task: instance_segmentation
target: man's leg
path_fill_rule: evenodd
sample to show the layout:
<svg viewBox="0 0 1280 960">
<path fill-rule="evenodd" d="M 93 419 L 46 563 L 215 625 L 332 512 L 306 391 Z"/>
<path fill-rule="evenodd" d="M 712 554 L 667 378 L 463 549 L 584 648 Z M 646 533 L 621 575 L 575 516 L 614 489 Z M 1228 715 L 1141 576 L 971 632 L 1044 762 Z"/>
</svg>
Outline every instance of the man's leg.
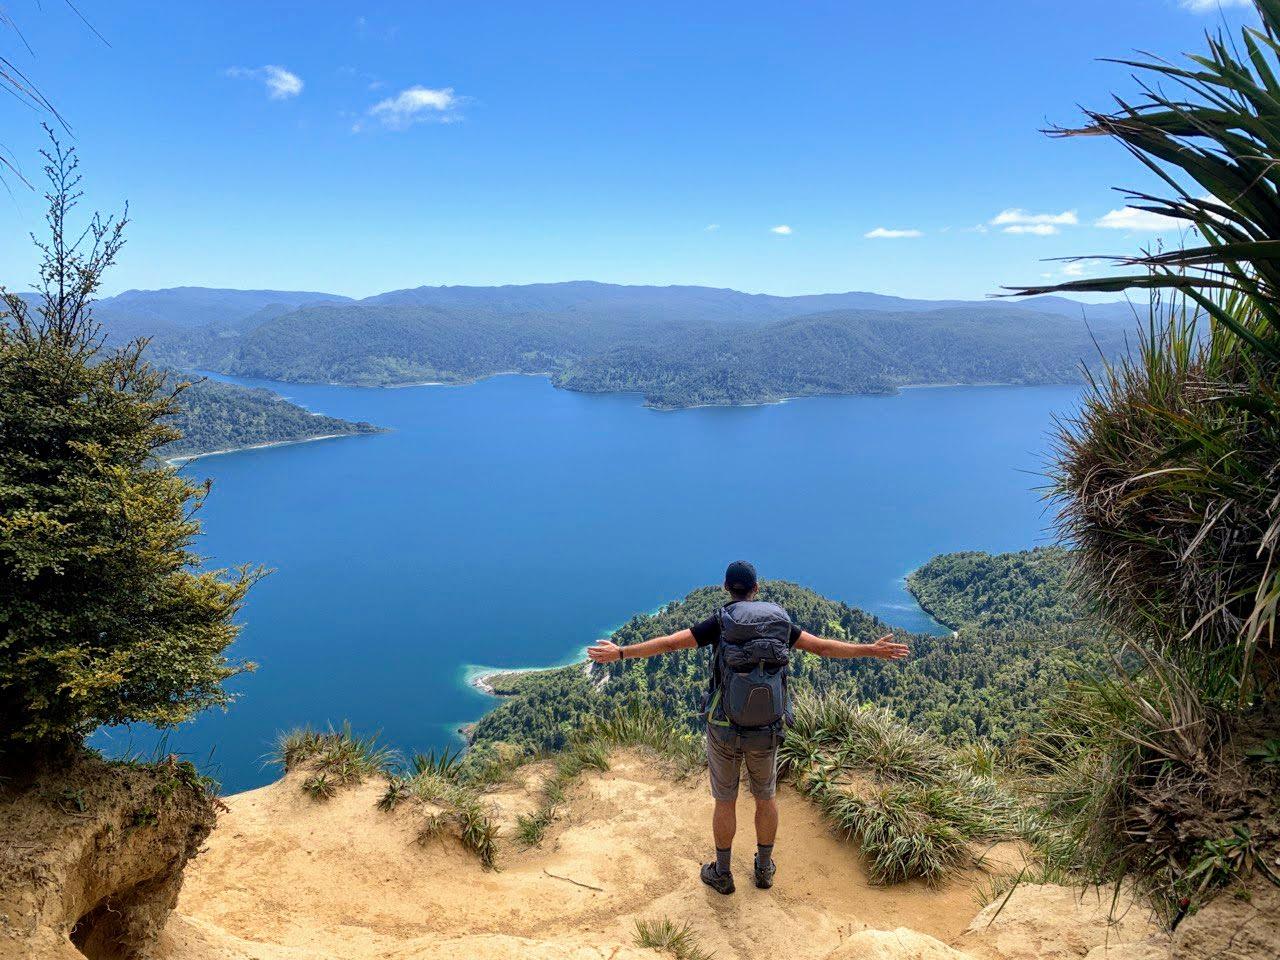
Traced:
<svg viewBox="0 0 1280 960">
<path fill-rule="evenodd" d="M 721 893 L 733 893 L 734 887 L 731 872 L 731 848 L 736 829 L 736 802 L 739 784 L 741 758 L 734 743 L 725 743 L 708 730 L 707 751 L 711 790 L 714 802 L 712 827 L 716 850 L 715 860 L 703 866 L 701 876 L 703 881 Z"/>
<path fill-rule="evenodd" d="M 773 795 L 765 798 L 757 797 L 754 818 L 757 843 L 762 847 L 767 846 L 772 849 L 776 836 L 778 824 L 778 811 L 776 799 Z M 732 837 L 732 827 L 728 836 Z"/>
<path fill-rule="evenodd" d="M 736 801 L 715 799 L 712 820 L 713 836 L 717 850 L 727 850 L 731 848 L 736 832 Z M 759 820 L 759 815 L 757 811 L 757 825 Z"/>
<path fill-rule="evenodd" d="M 755 886 L 766 889 L 772 886 L 775 871 L 772 856 L 779 818 L 776 797 L 777 750 L 775 746 L 770 748 L 746 751 L 745 759 L 752 793 L 756 804 L 754 818 L 757 842 L 757 850 L 754 867 Z"/>
</svg>

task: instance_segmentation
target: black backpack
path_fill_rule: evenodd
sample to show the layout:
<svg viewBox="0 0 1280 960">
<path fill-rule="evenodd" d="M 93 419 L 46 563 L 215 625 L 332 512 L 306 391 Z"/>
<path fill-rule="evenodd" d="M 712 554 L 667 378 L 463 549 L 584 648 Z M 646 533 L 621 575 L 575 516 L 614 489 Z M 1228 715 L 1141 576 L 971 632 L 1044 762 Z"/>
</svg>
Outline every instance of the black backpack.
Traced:
<svg viewBox="0 0 1280 960">
<path fill-rule="evenodd" d="M 729 732 L 778 734 L 790 719 L 787 681 L 792 623 L 785 610 L 777 604 L 760 601 L 737 601 L 717 611 L 721 626 L 721 635 L 712 657 L 712 679 L 707 713 L 708 723 Z"/>
</svg>

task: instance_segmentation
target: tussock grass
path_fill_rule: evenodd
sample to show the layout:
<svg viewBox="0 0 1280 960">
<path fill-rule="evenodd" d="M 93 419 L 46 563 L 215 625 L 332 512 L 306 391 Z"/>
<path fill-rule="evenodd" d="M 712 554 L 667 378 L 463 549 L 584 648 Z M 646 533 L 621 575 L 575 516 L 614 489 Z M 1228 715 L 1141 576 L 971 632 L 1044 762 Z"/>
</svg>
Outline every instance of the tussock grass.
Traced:
<svg viewBox="0 0 1280 960">
<path fill-rule="evenodd" d="M 916 878 L 935 884 L 954 870 L 974 863 L 973 844 L 1013 835 L 1016 824 L 1014 801 L 990 779 L 970 772 L 945 747 L 882 710 L 857 704 L 839 695 L 801 695 L 795 700 L 795 720 L 779 753 L 784 770 L 836 827 L 860 842 L 873 882 L 888 884 Z"/>
<path fill-rule="evenodd" d="M 424 813 L 417 837 L 419 844 L 425 845 L 444 836 L 452 827 L 465 848 L 473 852 L 485 869 L 496 869 L 499 833 L 499 825 L 477 788 L 465 779 L 465 766 L 456 752 L 446 751 L 441 754 L 418 754 L 411 760 L 409 770 L 402 774 L 389 774 L 386 790 L 378 803 L 378 808 L 389 813 L 407 804 L 419 808 L 434 808 Z"/>
<path fill-rule="evenodd" d="M 378 743 L 378 734 L 363 736 L 356 735 L 345 721 L 340 728 L 322 732 L 306 727 L 285 732 L 278 737 L 276 746 L 267 759 L 287 772 L 303 769 L 312 773 L 302 784 L 302 789 L 316 800 L 329 799 L 339 787 L 362 782 L 370 776 L 388 771 L 396 761 L 396 751 Z"/>
<path fill-rule="evenodd" d="M 593 719 L 584 725 L 575 742 L 600 744 L 604 749 L 626 747 L 646 749 L 671 764 L 679 775 L 685 776 L 705 767 L 705 753 L 700 740 L 686 730 L 682 729 L 652 706 L 634 700 L 607 716 Z"/>
<path fill-rule="evenodd" d="M 555 804 L 547 804 L 530 814 L 522 814 L 517 817 L 515 835 L 515 839 L 526 847 L 533 847 L 541 844 L 547 829 L 555 819 Z"/>
<path fill-rule="evenodd" d="M 323 773 L 314 773 L 303 781 L 301 789 L 315 801 L 322 802 L 330 799 L 335 796 L 338 788 L 338 782 Z"/>
<path fill-rule="evenodd" d="M 1135 351 L 1092 378 L 1079 412 L 1061 425 L 1052 479 L 1060 507 L 1059 527 L 1075 547 L 1076 585 L 1102 621 L 1127 644 L 1137 664 L 1118 663 L 1111 674 L 1082 681 L 1057 707 L 1043 741 L 1047 806 L 1063 816 L 1092 877 L 1110 882 L 1137 880 L 1152 894 L 1171 925 L 1218 890 L 1255 872 L 1272 873 L 1280 845 L 1274 810 L 1277 776 L 1251 759 L 1242 743 L 1280 734 L 1280 496 L 1280 262 L 1273 251 L 1280 233 L 1280 125 L 1276 99 L 1280 69 L 1280 0 L 1254 0 L 1257 17 L 1231 38 L 1224 28 L 1206 35 L 1204 50 L 1181 63 L 1151 57 L 1130 63 L 1142 86 L 1110 113 L 1086 110 L 1087 125 L 1062 135 L 1108 135 L 1161 178 L 1163 195 L 1130 195 L 1137 207 L 1184 224 L 1183 242 L 1104 259 L 1125 269 L 1050 287 L 1019 288 L 1018 293 L 1152 291 L 1148 329 Z"/>
<path fill-rule="evenodd" d="M 510 781 L 519 769 L 529 763 L 541 758 L 542 754 L 510 744 L 503 743 L 487 745 L 469 750 L 461 759 L 456 778 L 469 784 L 479 791 Z"/>
<path fill-rule="evenodd" d="M 666 953 L 677 960 L 710 960 L 713 954 L 703 949 L 688 922 L 677 924 L 667 916 L 656 920 L 636 919 L 635 924 L 636 931 L 634 941 L 637 946 Z"/>
<path fill-rule="evenodd" d="M 605 771 L 609 769 L 607 746 L 597 740 L 577 743 L 556 756 L 553 772 L 543 785 L 541 806 L 533 813 L 517 817 L 516 839 L 526 847 L 538 846 L 544 838 L 546 831 L 555 820 L 558 810 L 565 802 L 569 787 L 584 772 L 590 769 Z"/>
</svg>

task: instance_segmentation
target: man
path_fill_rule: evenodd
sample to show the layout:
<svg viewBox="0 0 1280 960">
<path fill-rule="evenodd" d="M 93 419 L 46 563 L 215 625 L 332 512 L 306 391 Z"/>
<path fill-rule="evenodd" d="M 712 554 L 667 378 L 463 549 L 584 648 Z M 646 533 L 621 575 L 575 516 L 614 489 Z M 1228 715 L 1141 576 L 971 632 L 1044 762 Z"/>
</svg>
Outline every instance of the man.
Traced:
<svg viewBox="0 0 1280 960">
<path fill-rule="evenodd" d="M 623 647 L 608 640 L 599 641 L 587 651 L 593 662 L 606 663 L 713 645 L 711 685 L 706 699 L 708 725 L 706 746 L 714 808 L 712 823 L 716 859 L 702 866 L 701 880 L 722 895 L 734 893 L 730 848 L 736 831 L 736 804 L 742 763 L 746 764 L 750 789 L 755 801 L 756 856 L 754 863 L 754 883 L 763 890 L 772 887 L 776 869 L 772 856 L 778 821 L 776 799 L 777 750 L 788 715 L 786 696 L 786 660 L 792 648 L 829 658 L 870 657 L 896 661 L 908 656 L 908 648 L 888 634 L 868 645 L 821 638 L 800 629 L 779 605 L 756 601 L 759 588 L 756 570 L 750 562 L 737 561 L 728 565 L 723 585 L 733 599 L 706 620 L 676 633 Z"/>
</svg>

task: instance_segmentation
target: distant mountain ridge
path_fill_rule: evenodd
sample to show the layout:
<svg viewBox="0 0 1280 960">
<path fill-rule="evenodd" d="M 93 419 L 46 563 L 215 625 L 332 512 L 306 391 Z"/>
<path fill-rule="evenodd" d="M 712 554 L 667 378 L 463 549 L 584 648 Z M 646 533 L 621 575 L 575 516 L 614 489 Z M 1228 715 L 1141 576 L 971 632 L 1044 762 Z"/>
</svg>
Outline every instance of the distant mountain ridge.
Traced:
<svg viewBox="0 0 1280 960">
<path fill-rule="evenodd" d="M 1055 296 L 1016 301 L 917 300 L 860 292 L 784 297 L 697 286 L 634 286 L 574 281 L 497 287 L 433 286 L 391 291 L 359 300 L 316 292 L 208 290 L 202 287 L 130 292 L 100 301 L 99 316 L 111 337 L 150 336 L 155 357 L 172 365 L 275 380 L 381 386 L 430 381 L 465 382 L 504 371 L 549 374 L 560 387 L 589 392 L 638 391 L 654 406 L 672 408 L 704 404 L 746 404 L 804 395 L 890 392 L 909 383 L 1058 383 L 1079 381 L 1081 366 L 1121 351 L 1136 321 L 1128 303 L 1086 304 Z"/>
</svg>

